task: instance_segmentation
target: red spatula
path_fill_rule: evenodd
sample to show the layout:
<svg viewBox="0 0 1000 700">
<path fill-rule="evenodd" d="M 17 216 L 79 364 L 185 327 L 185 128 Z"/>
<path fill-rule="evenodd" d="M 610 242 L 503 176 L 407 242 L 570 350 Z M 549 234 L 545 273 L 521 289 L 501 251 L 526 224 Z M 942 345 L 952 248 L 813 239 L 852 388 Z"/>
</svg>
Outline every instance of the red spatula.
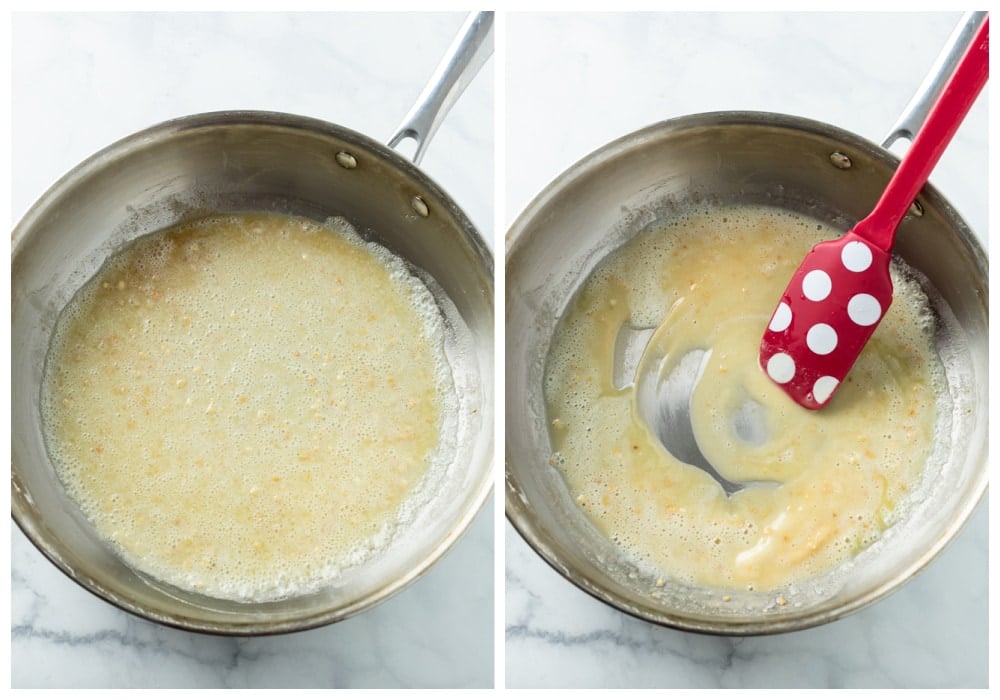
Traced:
<svg viewBox="0 0 1000 700">
<path fill-rule="evenodd" d="M 826 405 L 855 362 L 892 301 L 893 290 L 889 272 L 890 250 L 899 224 L 988 79 L 988 16 L 936 101 L 873 211 L 840 238 L 815 245 L 792 277 L 763 335 L 759 357 L 761 368 L 799 404 L 810 410 Z"/>
</svg>

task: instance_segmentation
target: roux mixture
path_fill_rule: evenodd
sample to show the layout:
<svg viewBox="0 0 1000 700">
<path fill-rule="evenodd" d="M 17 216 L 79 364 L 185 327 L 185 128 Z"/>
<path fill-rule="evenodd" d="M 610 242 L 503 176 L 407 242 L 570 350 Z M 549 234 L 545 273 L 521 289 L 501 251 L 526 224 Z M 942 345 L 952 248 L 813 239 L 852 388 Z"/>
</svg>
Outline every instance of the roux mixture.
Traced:
<svg viewBox="0 0 1000 700">
<path fill-rule="evenodd" d="M 60 315 L 44 373 L 43 414 L 50 454 L 65 487 L 97 529 L 132 565 L 170 584 L 218 597 L 257 602 L 310 591 L 377 553 L 418 504 L 422 484 L 437 463 L 444 412 L 452 410 L 441 320 L 428 290 L 383 248 L 363 242 L 342 222 L 337 231 L 303 219 L 262 213 L 211 218 L 140 239 L 112 257 Z"/>
<path fill-rule="evenodd" d="M 842 234 L 807 218 L 764 207 L 693 214 L 636 238 L 608 258 L 592 274 L 561 319 L 546 362 L 545 395 L 555 465 L 562 471 L 572 495 L 596 525 L 631 558 L 667 577 L 727 589 L 768 590 L 826 573 L 878 539 L 881 532 L 903 514 L 907 500 L 919 483 L 934 435 L 936 394 L 943 371 L 931 341 L 932 323 L 927 299 L 914 279 L 894 268 L 895 301 L 838 393 L 824 409 L 812 412 L 798 406 L 760 370 L 757 357 L 762 333 L 790 277 L 814 244 Z M 711 475 L 672 456 L 658 405 L 658 390 L 693 352 L 702 369 L 691 395 L 691 425 L 702 453 L 722 476 L 745 487 L 728 496 Z"/>
</svg>

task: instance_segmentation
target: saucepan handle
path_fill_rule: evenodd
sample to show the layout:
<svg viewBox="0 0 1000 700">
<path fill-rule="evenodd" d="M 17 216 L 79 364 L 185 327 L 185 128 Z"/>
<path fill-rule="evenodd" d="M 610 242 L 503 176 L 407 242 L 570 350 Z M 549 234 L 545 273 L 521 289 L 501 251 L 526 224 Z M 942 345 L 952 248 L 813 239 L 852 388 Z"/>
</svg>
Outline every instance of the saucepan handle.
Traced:
<svg viewBox="0 0 1000 700">
<path fill-rule="evenodd" d="M 477 12 L 470 15 L 418 99 L 388 142 L 389 147 L 394 148 L 405 139 L 412 138 L 417 145 L 412 161 L 419 165 L 427 145 L 451 107 L 493 53 L 493 12 Z"/>
<path fill-rule="evenodd" d="M 931 109 L 966 50 L 971 44 L 978 29 L 986 19 L 988 13 L 984 11 L 971 11 L 964 14 L 926 76 L 882 143 L 883 148 L 889 149 L 899 138 L 905 138 L 911 141 L 926 120 Z"/>
</svg>

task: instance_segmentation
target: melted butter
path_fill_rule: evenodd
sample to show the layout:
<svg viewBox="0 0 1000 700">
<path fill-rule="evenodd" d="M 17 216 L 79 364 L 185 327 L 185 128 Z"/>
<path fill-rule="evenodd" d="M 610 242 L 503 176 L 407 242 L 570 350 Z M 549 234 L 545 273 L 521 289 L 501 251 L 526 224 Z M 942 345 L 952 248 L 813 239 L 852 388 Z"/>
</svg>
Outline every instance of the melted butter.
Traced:
<svg viewBox="0 0 1000 700">
<path fill-rule="evenodd" d="M 757 357 L 761 337 L 774 306 L 799 263 L 816 242 L 838 236 L 836 231 L 781 211 L 759 208 L 697 214 L 637 237 L 602 263 L 586 282 L 559 324 L 546 365 L 545 391 L 554 455 L 572 493 L 596 525 L 632 558 L 660 572 L 694 583 L 732 589 L 768 589 L 822 575 L 869 545 L 900 516 L 930 454 L 941 365 L 933 349 L 928 301 L 916 283 L 894 269 L 895 301 L 840 390 L 827 407 L 814 413 L 795 405 L 759 368 Z M 723 477 L 746 486 L 729 497 L 711 475 L 676 458 L 657 436 L 656 407 L 644 406 L 643 384 L 660 385 L 686 355 L 703 351 L 700 374 L 690 396 L 691 423 L 701 452 Z M 645 329 L 649 338 L 628 382 L 622 380 L 621 337 Z M 752 404 L 759 427 L 752 439 L 742 433 L 735 417 Z"/>
<path fill-rule="evenodd" d="M 47 445 L 61 480 L 96 528 L 134 566 L 169 583 L 217 597 L 264 601 L 306 592 L 336 578 L 344 569 L 376 555 L 406 518 L 439 447 L 443 412 L 449 409 L 441 324 L 431 294 L 387 251 L 365 243 L 343 224 L 338 232 L 306 220 L 273 215 L 251 214 L 212 218 L 140 239 L 112 257 L 60 315 L 46 366 L 42 399 Z"/>
</svg>

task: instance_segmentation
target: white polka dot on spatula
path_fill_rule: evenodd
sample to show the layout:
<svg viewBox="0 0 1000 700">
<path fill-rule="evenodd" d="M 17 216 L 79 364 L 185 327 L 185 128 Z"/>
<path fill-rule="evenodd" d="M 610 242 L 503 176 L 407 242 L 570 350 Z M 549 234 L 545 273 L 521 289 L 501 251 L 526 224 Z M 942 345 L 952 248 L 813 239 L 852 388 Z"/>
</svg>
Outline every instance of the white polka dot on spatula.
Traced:
<svg viewBox="0 0 1000 700">
<path fill-rule="evenodd" d="M 794 377 L 795 373 L 795 363 L 791 356 L 785 353 L 776 353 L 768 360 L 766 370 L 771 379 L 780 384 L 786 383 Z"/>
<path fill-rule="evenodd" d="M 848 316 L 855 323 L 860 326 L 870 326 L 878 322 L 882 313 L 880 302 L 873 296 L 862 292 L 853 296 L 849 301 L 847 307 Z"/>
<path fill-rule="evenodd" d="M 781 332 L 787 329 L 791 323 L 792 319 L 792 315 L 791 308 L 784 302 L 780 302 L 774 314 L 768 327 L 772 332 Z"/>
<path fill-rule="evenodd" d="M 816 302 L 821 301 L 827 297 L 830 293 L 832 288 L 832 282 L 830 276 L 825 272 L 821 270 L 812 270 L 803 277 L 802 284 L 802 290 L 804 295 L 810 300 Z"/>
<path fill-rule="evenodd" d="M 806 339 L 806 343 L 810 350 L 818 355 L 826 355 L 832 352 L 836 348 L 838 339 L 837 333 L 830 325 L 823 323 L 818 323 L 811 327 L 807 333 Z"/>
<path fill-rule="evenodd" d="M 841 251 L 841 259 L 845 268 L 853 272 L 861 272 L 868 269 L 872 263 L 873 257 L 871 250 L 865 243 L 858 241 L 853 241 L 846 244 Z"/>
<path fill-rule="evenodd" d="M 813 386 L 813 396 L 817 402 L 821 404 L 826 402 L 830 397 L 840 382 L 834 377 L 830 376 L 822 376 L 816 380 Z"/>
</svg>

